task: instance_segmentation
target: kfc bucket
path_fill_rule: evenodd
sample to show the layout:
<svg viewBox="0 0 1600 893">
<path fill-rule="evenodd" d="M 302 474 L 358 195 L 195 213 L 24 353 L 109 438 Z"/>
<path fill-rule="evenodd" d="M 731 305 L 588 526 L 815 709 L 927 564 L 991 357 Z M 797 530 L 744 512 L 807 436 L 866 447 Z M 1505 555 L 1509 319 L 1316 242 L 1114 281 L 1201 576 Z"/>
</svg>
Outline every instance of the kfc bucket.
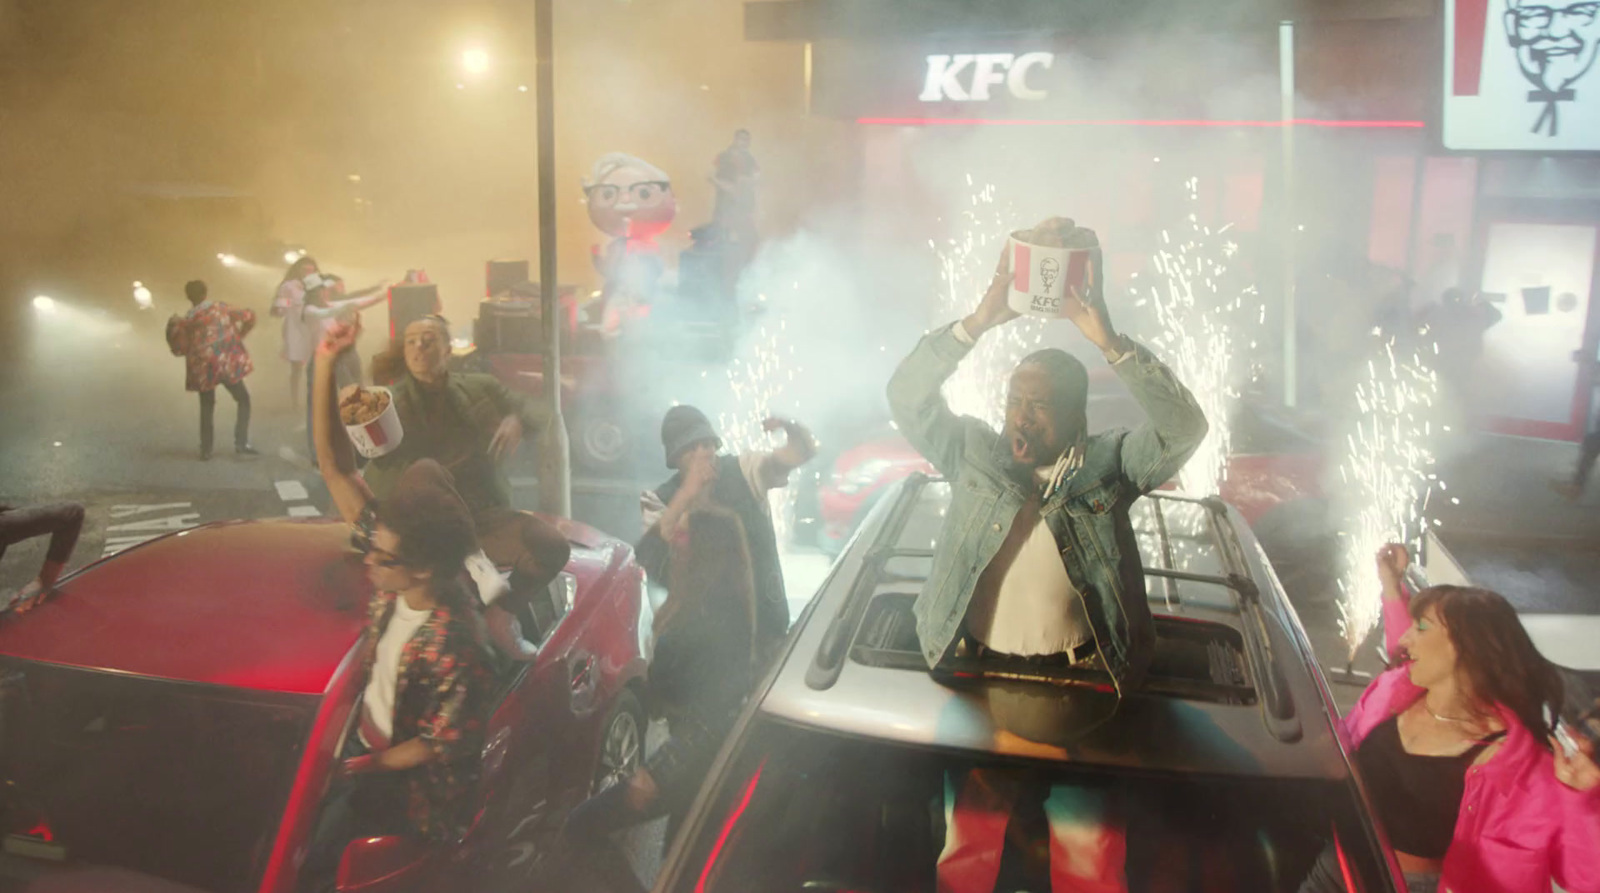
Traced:
<svg viewBox="0 0 1600 893">
<path fill-rule="evenodd" d="M 1014 232 L 1009 239 L 1011 282 L 1008 304 L 1012 310 L 1020 314 L 1053 319 L 1062 317 L 1065 298 L 1075 291 L 1082 297 L 1098 301 L 1100 251 L 1097 238 L 1092 230 L 1075 226 L 1070 219 L 1056 218 L 1034 229 Z"/>
<path fill-rule="evenodd" d="M 402 440 L 403 432 L 391 392 L 385 387 L 362 388 L 354 387 L 342 395 L 339 402 L 340 417 L 356 449 L 367 458 L 377 458 L 394 450 Z"/>
</svg>

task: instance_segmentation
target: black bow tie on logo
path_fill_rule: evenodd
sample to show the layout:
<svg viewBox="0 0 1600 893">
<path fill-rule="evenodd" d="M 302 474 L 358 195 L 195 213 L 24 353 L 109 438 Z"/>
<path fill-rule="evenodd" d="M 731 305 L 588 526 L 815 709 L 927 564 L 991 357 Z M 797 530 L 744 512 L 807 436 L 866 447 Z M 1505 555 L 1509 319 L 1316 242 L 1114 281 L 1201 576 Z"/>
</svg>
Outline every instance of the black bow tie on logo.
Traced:
<svg viewBox="0 0 1600 893">
<path fill-rule="evenodd" d="M 1544 108 L 1530 131 L 1536 134 L 1547 128 L 1547 135 L 1554 137 L 1558 134 L 1558 103 L 1576 100 L 1575 91 L 1569 87 L 1558 90 L 1537 89 L 1529 91 L 1527 98 L 1529 102 L 1544 102 Z"/>
</svg>

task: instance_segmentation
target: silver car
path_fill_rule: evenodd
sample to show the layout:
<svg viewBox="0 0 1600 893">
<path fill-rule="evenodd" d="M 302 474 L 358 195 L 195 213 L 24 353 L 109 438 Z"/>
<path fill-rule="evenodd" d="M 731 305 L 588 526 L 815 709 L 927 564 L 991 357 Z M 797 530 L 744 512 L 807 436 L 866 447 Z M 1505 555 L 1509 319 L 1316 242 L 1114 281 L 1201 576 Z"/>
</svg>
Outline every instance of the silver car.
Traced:
<svg viewBox="0 0 1600 893">
<path fill-rule="evenodd" d="M 1336 856 L 1348 890 L 1401 890 L 1399 875 L 1334 730 L 1336 711 L 1304 633 L 1259 547 L 1236 512 L 1220 501 L 1158 492 L 1132 506 L 1157 637 L 1153 666 L 1143 688 L 1120 701 L 1103 672 L 1019 661 L 958 662 L 936 682 L 921 658 L 911 608 L 929 568 L 949 494 L 948 483 L 916 474 L 872 511 L 797 624 L 781 663 L 753 696 L 679 833 L 654 889 L 679 893 L 974 891 L 1126 890 L 1137 891 L 1296 891 L 1325 851 Z"/>
</svg>

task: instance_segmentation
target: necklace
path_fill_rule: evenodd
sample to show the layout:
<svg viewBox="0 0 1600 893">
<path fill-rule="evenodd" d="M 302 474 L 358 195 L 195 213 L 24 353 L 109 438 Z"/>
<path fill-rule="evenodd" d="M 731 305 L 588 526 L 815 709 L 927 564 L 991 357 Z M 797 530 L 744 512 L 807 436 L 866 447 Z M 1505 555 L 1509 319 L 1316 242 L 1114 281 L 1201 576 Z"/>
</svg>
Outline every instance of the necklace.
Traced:
<svg viewBox="0 0 1600 893">
<path fill-rule="evenodd" d="M 1426 696 L 1421 700 L 1425 709 L 1436 721 L 1460 724 L 1470 724 L 1474 721 L 1469 718 L 1457 718 L 1442 715 L 1432 710 L 1431 706 L 1427 702 Z"/>
</svg>

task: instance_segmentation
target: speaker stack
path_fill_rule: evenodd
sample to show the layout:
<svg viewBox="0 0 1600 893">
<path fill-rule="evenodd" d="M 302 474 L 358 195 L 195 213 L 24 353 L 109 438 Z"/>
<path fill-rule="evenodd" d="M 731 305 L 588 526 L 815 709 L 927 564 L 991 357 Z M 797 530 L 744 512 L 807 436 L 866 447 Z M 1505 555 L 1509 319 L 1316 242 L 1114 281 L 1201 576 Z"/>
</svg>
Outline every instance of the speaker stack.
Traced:
<svg viewBox="0 0 1600 893">
<path fill-rule="evenodd" d="M 437 286 L 433 284 L 406 284 L 391 287 L 388 293 L 388 298 L 391 339 L 399 337 L 409 324 L 427 315 L 441 313 L 441 307 Z"/>
</svg>

